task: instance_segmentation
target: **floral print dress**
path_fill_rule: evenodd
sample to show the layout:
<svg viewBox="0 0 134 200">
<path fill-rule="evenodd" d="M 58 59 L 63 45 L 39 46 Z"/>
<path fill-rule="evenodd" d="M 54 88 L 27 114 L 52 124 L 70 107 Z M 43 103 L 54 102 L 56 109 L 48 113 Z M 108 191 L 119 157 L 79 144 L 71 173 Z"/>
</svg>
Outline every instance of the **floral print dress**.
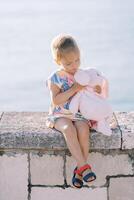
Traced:
<svg viewBox="0 0 134 200">
<path fill-rule="evenodd" d="M 53 105 L 51 101 L 51 104 L 49 109 L 49 113 L 46 119 L 46 126 L 50 128 L 54 128 L 55 123 L 58 118 L 65 117 L 71 119 L 73 121 L 79 120 L 83 120 L 87 122 L 91 128 L 92 124 L 92 121 L 90 120 L 85 119 L 81 114 L 80 112 L 76 113 L 75 116 L 69 111 L 69 104 L 72 98 L 71 96 L 68 101 L 60 105 L 56 106 Z M 73 75 L 72 75 L 68 73 L 62 69 L 59 69 L 51 74 L 48 78 L 46 84 L 47 82 L 47 87 L 49 81 L 56 85 L 60 88 L 61 92 L 65 92 L 67 90 L 73 85 L 75 81 Z"/>
</svg>

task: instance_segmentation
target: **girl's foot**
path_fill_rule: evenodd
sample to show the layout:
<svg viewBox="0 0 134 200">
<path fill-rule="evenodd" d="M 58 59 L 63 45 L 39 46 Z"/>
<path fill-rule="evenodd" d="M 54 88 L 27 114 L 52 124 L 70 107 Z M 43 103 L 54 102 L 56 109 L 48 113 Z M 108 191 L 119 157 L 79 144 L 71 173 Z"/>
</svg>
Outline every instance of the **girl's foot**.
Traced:
<svg viewBox="0 0 134 200">
<path fill-rule="evenodd" d="M 96 178 L 96 176 L 94 172 L 92 172 L 91 167 L 90 165 L 86 164 L 85 165 L 77 169 L 76 168 L 76 173 L 80 175 L 82 175 L 84 181 L 86 182 L 90 182 L 95 180 Z"/>
</svg>

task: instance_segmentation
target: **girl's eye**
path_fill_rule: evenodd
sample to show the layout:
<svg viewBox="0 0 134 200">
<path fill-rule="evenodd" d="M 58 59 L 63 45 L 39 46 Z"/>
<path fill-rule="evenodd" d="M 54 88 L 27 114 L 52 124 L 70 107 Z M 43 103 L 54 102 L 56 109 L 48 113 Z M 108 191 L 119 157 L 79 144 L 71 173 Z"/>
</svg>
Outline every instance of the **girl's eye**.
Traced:
<svg viewBox="0 0 134 200">
<path fill-rule="evenodd" d="M 67 63 L 66 66 L 68 66 L 72 64 L 73 63 Z M 75 59 L 75 62 L 79 62 L 80 60 L 81 59 L 77 59 L 76 61 Z"/>
</svg>

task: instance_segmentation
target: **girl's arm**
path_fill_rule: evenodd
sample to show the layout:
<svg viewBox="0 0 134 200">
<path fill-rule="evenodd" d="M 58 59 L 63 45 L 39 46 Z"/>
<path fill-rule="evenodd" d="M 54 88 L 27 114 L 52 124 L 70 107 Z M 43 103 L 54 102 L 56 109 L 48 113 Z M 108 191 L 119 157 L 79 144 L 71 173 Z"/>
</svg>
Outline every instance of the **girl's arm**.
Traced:
<svg viewBox="0 0 134 200">
<path fill-rule="evenodd" d="M 64 103 L 72 96 L 80 90 L 84 88 L 86 87 L 84 86 L 83 86 L 77 83 L 74 83 L 72 87 L 66 91 L 65 92 L 61 92 L 60 88 L 56 85 L 51 82 L 50 83 L 49 81 L 48 86 L 50 90 L 50 94 L 51 100 L 54 105 L 59 105 Z"/>
</svg>

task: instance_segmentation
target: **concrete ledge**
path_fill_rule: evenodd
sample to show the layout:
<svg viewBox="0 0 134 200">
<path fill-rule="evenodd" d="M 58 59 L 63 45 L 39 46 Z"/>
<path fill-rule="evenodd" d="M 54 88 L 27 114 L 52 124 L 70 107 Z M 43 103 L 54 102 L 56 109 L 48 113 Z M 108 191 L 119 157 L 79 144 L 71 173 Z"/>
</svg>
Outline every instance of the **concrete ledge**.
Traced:
<svg viewBox="0 0 134 200">
<path fill-rule="evenodd" d="M 121 148 L 124 149 L 134 149 L 134 111 L 130 111 L 132 112 L 120 112 L 116 113 L 116 116 L 118 120 L 118 122 L 120 126 L 122 140 L 122 144 L 121 142 L 122 145 Z"/>
<path fill-rule="evenodd" d="M 67 149 L 67 148 L 63 135 L 59 132 L 54 129 L 50 129 L 45 126 L 45 119 L 48 113 L 42 112 L 1 112 L 0 125 L 0 148 L 3 149 L 13 148 L 26 149 L 36 149 L 57 150 L 63 150 Z M 113 134 L 109 137 L 97 132 L 93 131 L 92 132 L 90 136 L 90 148 L 91 150 L 102 149 L 120 149 L 122 145 L 121 142 L 121 131 L 119 127 L 117 125 L 116 129 L 113 129 Z M 121 113 L 117 113 L 117 117 L 119 118 L 123 114 Z"/>
<path fill-rule="evenodd" d="M 47 113 L 43 112 L 0 112 L 0 190 L 0 200 L 8 200 L 21 199 L 26 200 L 43 199 L 49 195 L 49 200 L 66 199 L 74 199 L 74 195 L 77 199 L 81 199 L 84 196 L 88 198 L 92 196 L 94 200 L 103 199 L 103 200 L 132 199 L 134 194 L 131 186 L 134 181 L 134 124 L 133 126 L 134 118 L 134 112 L 115 112 L 111 121 L 115 120 L 118 126 L 114 129 L 112 135 L 109 137 L 92 130 L 89 140 L 90 144 L 90 150 L 87 162 L 92 165 L 92 170 L 96 173 L 97 179 L 89 184 L 85 183 L 81 190 L 74 190 L 72 186 L 72 179 L 73 171 L 76 166 L 76 162 L 69 152 L 62 134 L 54 129 L 48 129 L 45 125 L 45 120 Z M 124 188 L 124 193 L 122 192 L 122 188 Z"/>
</svg>

